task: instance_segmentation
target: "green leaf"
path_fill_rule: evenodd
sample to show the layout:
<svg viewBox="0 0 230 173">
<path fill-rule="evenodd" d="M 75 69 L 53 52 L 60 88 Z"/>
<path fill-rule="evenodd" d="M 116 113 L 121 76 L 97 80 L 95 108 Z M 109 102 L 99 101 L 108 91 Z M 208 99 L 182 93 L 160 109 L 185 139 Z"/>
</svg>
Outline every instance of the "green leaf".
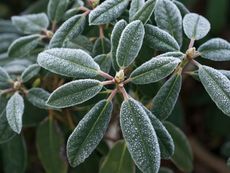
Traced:
<svg viewBox="0 0 230 173">
<path fill-rule="evenodd" d="M 21 78 L 24 83 L 27 82 L 34 77 L 39 73 L 41 68 L 40 67 L 38 64 L 35 64 L 31 65 L 25 69 L 21 76 Z"/>
<path fill-rule="evenodd" d="M 113 68 L 117 71 L 119 71 L 119 67 L 117 63 L 116 58 L 117 49 L 121 35 L 123 31 L 127 25 L 127 22 L 125 20 L 121 20 L 117 22 L 114 27 L 111 35 L 111 46 L 112 62 Z"/>
<path fill-rule="evenodd" d="M 201 66 L 198 71 L 201 82 L 213 101 L 214 101 L 218 108 L 224 113 L 229 116 L 230 116 L 230 80 L 224 75 L 220 72 L 219 71 L 207 66 Z"/>
<path fill-rule="evenodd" d="M 106 54 L 110 52 L 111 46 L 110 41 L 109 39 L 105 37 L 101 38 L 100 37 L 98 38 L 97 39 L 94 44 L 93 50 L 93 54 L 96 56 L 102 54 Z"/>
<path fill-rule="evenodd" d="M 115 20 L 117 18 L 124 12 L 127 7 L 129 3 L 129 0 L 106 0 L 98 6 L 96 8 L 90 12 L 89 17 L 89 24 L 92 25 L 98 25 L 110 23 L 110 22 Z"/>
<path fill-rule="evenodd" d="M 118 65 L 122 68 L 124 68 L 128 66 L 134 61 L 138 54 L 141 48 L 143 42 L 144 34 L 145 34 L 144 27 L 141 21 L 139 20 L 132 22 L 126 26 L 121 35 L 117 50 L 116 55 L 116 57 Z"/>
<path fill-rule="evenodd" d="M 47 102 L 48 105 L 55 108 L 63 108 L 73 106 L 84 102 L 92 98 L 100 92 L 103 86 L 100 81 L 91 79 L 86 79 L 82 80 L 78 80 L 70 82 L 56 89 L 50 96 Z"/>
<path fill-rule="evenodd" d="M 202 16 L 199 15 L 195 13 L 190 13 L 186 15 L 185 16 L 183 20 L 183 25 L 184 31 L 187 37 L 191 39 L 199 40 L 206 36 L 210 30 L 210 24 L 208 20 Z"/>
<path fill-rule="evenodd" d="M 152 112 L 148 110 L 148 109 L 143 106 L 141 107 L 143 108 L 150 119 L 150 120 L 158 138 L 158 141 L 160 149 L 161 159 L 169 159 L 174 153 L 175 148 L 173 140 L 171 136 L 167 130 L 164 126 L 159 119 L 156 118 L 154 114 L 150 113 Z"/>
<path fill-rule="evenodd" d="M 182 35 L 183 35 L 182 28 L 182 17 L 180 12 L 176 5 L 171 1 L 169 0 L 158 0 L 156 4 L 155 16 L 155 20 L 157 24 L 157 26 L 171 34 L 177 41 L 180 46 L 182 45 L 182 40 L 183 42 Z"/>
<path fill-rule="evenodd" d="M 45 170 L 45 172 L 50 173 L 67 173 L 67 164 L 65 160 L 64 154 L 62 150 L 65 144 L 64 136 L 63 135 L 57 125 L 53 120 L 46 119 L 46 120 L 41 123 L 37 128 L 36 143 L 38 154 L 38 155 Z"/>
<path fill-rule="evenodd" d="M 181 60 L 176 58 L 170 57 L 155 57 L 148 61 L 143 64 L 132 72 L 130 76 L 132 82 L 136 84 L 146 84 L 156 82 L 166 77 L 170 74 L 171 74 L 181 61 Z"/>
<path fill-rule="evenodd" d="M 120 122 L 122 131 L 124 138 L 127 143 L 127 146 L 130 153 L 134 161 L 138 167 L 142 172 L 149 173 L 157 173 L 159 169 L 160 165 L 160 151 L 158 142 L 156 134 L 148 116 L 142 107 L 140 103 L 131 98 L 129 98 L 122 103 L 120 117 Z"/>
<path fill-rule="evenodd" d="M 185 54 L 181 52 L 168 52 L 161 54 L 156 57 L 170 57 L 177 58 L 181 60 L 184 58 Z"/>
<path fill-rule="evenodd" d="M 33 51 L 38 45 L 40 42 L 42 38 L 41 35 L 35 34 L 33 35 L 25 36 L 18 39 L 14 41 L 11 45 L 8 50 L 8 53 L 9 57 L 14 57 L 12 58 L 18 57 L 22 57 L 27 55 Z"/>
<path fill-rule="evenodd" d="M 224 75 L 230 80 L 230 71 L 226 70 L 217 70 L 220 72 Z"/>
<path fill-rule="evenodd" d="M 177 74 L 175 75 L 173 75 L 161 88 L 156 95 L 153 100 L 153 107 L 152 111 L 159 119 L 164 120 L 171 114 L 177 101 L 181 89 L 182 81 L 182 76 Z"/>
<path fill-rule="evenodd" d="M 165 167 L 161 167 L 159 171 L 159 173 L 172 173 L 174 172 L 170 169 Z"/>
<path fill-rule="evenodd" d="M 200 46 L 198 50 L 201 55 L 203 58 L 215 61 L 229 61 L 230 59 L 230 43 L 227 41 L 220 38 L 215 38 L 208 41 L 202 45 Z"/>
<path fill-rule="evenodd" d="M 180 11 L 182 16 L 184 16 L 189 13 L 191 13 L 189 11 L 184 4 L 177 0 L 172 0 L 172 1 L 177 7 Z"/>
<path fill-rule="evenodd" d="M 95 77 L 100 69 L 100 67 L 94 61 L 92 57 L 83 51 L 79 49 L 59 48 L 53 48 L 55 49 L 50 49 L 43 52 L 38 55 L 38 59 L 37 60 L 39 65 L 46 69 L 50 71 L 64 76 L 78 78 L 88 78 Z"/>
<path fill-rule="evenodd" d="M 150 25 L 146 25 L 145 28 L 145 36 L 144 40 L 147 45 L 152 48 L 157 50 L 166 52 L 169 51 L 176 51 L 180 50 L 180 47 L 177 42 L 170 34 L 163 30 L 157 27 Z"/>
<path fill-rule="evenodd" d="M 139 20 L 143 22 L 143 24 L 146 24 L 150 18 L 155 8 L 156 0 L 149 0 L 135 13 L 136 14 L 132 16 L 130 21 Z"/>
<path fill-rule="evenodd" d="M 49 93 L 43 89 L 41 88 L 33 88 L 29 90 L 27 96 L 28 101 L 34 105 L 36 107 L 43 109 L 48 109 L 48 105 L 47 107 L 46 102 L 47 101 L 50 95 L 50 93 Z"/>
<path fill-rule="evenodd" d="M 25 173 L 27 164 L 27 152 L 26 145 L 24 140 L 22 136 L 16 135 L 12 140 L 7 143 L 1 145 L 1 157 L 2 155 L 4 173 L 16 173 L 14 172 L 21 173 Z"/>
<path fill-rule="evenodd" d="M 144 6 L 145 2 L 145 0 L 132 0 L 131 3 L 129 11 L 129 21 L 131 21 L 133 17 L 137 12 L 139 10 Z"/>
<path fill-rule="evenodd" d="M 61 26 L 55 33 L 50 41 L 49 46 L 49 48 L 53 48 L 66 47 L 66 42 L 72 40 L 81 34 L 85 27 L 86 21 L 86 17 L 83 13 L 83 15 L 77 15 L 72 17 L 63 23 Z"/>
<path fill-rule="evenodd" d="M 83 118 L 79 123 L 73 132 L 70 136 L 67 143 L 67 153 L 68 159 L 72 167 L 73 166 L 74 167 L 78 165 L 84 161 L 93 151 L 97 146 L 102 139 L 106 131 L 111 117 L 112 109 L 112 102 L 106 100 L 102 100 L 93 107 Z"/>
<path fill-rule="evenodd" d="M 6 69 L 4 69 L 0 67 L 0 88 L 4 88 L 8 86 L 9 86 L 11 80 L 12 80 L 9 75 L 5 70 Z"/>
<path fill-rule="evenodd" d="M 14 131 L 19 134 L 21 132 L 22 126 L 22 118 L 24 111 L 24 101 L 22 97 L 22 95 L 21 97 L 17 91 L 10 99 L 7 104 L 6 109 L 6 116 L 9 124 L 13 131 Z"/>
<path fill-rule="evenodd" d="M 109 54 L 101 54 L 103 55 L 99 55 L 94 58 L 94 61 L 99 65 L 101 70 L 107 73 L 109 73 L 111 68 L 111 55 Z"/>
<path fill-rule="evenodd" d="M 38 33 L 47 29 L 49 25 L 49 20 L 46 14 L 44 13 L 37 13 L 39 14 L 34 14 L 19 16 L 14 16 L 11 18 L 12 22 L 18 30 L 25 34 L 29 34 Z"/>
<path fill-rule="evenodd" d="M 54 23 L 58 23 L 63 17 L 68 5 L 69 1 L 70 0 L 49 0 L 48 6 L 47 13 L 49 17 Z"/>
<path fill-rule="evenodd" d="M 167 122 L 163 123 L 171 135 L 173 139 L 175 146 L 175 150 L 172 160 L 177 166 L 179 168 L 183 171 L 186 172 L 191 172 L 193 169 L 193 157 L 191 147 L 184 133 L 178 128 L 171 123 Z"/>
<path fill-rule="evenodd" d="M 135 166 L 128 150 L 126 145 L 124 141 L 118 141 L 113 147 L 102 163 L 101 166 L 99 173 L 134 173 L 135 171 Z"/>
<path fill-rule="evenodd" d="M 7 33 L 3 33 L 1 34 L 0 32 L 0 44 L 1 42 L 0 47 L 0 54 L 3 53 L 7 52 L 8 48 L 13 41 L 19 37 L 18 34 Z"/>
</svg>

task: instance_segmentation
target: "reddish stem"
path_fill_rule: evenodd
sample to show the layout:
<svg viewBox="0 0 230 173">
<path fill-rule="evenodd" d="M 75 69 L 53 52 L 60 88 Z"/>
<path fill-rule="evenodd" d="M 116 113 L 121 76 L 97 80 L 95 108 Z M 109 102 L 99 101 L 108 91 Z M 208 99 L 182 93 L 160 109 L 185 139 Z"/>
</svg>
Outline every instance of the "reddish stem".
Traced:
<svg viewBox="0 0 230 173">
<path fill-rule="evenodd" d="M 107 73 L 100 70 L 99 73 L 99 75 L 107 79 L 113 80 L 114 78 L 110 75 Z"/>
</svg>

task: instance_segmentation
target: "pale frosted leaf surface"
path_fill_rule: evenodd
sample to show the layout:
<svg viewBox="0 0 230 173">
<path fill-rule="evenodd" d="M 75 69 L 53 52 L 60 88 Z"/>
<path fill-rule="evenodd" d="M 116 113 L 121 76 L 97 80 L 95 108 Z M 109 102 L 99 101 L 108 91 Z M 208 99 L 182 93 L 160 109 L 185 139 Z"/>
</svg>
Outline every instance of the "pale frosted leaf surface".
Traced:
<svg viewBox="0 0 230 173">
<path fill-rule="evenodd" d="M 230 71 L 226 70 L 217 70 L 220 72 L 224 75 L 230 80 Z"/>
<path fill-rule="evenodd" d="M 156 82 L 166 77 L 170 74 L 171 74 L 181 61 L 180 59 L 171 57 L 155 57 L 148 61 L 143 64 L 132 72 L 130 76 L 132 82 L 136 84 L 146 84 Z"/>
<path fill-rule="evenodd" d="M 89 17 L 89 24 L 92 25 L 97 25 L 109 23 L 117 18 L 124 12 L 127 7 L 129 3 L 129 0 L 106 0 L 98 6 L 93 10 L 90 12 Z"/>
<path fill-rule="evenodd" d="M 185 54 L 181 52 L 168 52 L 161 54 L 156 57 L 170 57 L 177 58 L 181 60 L 184 58 Z"/>
<path fill-rule="evenodd" d="M 175 150 L 172 160 L 178 168 L 185 172 L 192 172 L 193 168 L 193 155 L 191 147 L 187 138 L 183 132 L 178 128 L 171 123 L 169 122 L 165 122 L 164 125 L 170 134 L 174 142 L 175 148 Z"/>
<path fill-rule="evenodd" d="M 142 8 L 145 3 L 145 0 L 132 0 L 130 5 L 129 14 L 129 21 L 131 21 L 133 17 L 137 12 L 138 10 Z"/>
<path fill-rule="evenodd" d="M 50 20 L 56 23 L 57 23 L 62 19 L 67 8 L 70 1 L 68 0 L 49 0 L 47 12 L 48 16 L 49 16 Z"/>
<path fill-rule="evenodd" d="M 153 127 L 155 130 L 156 134 L 158 138 L 159 148 L 160 146 L 161 159 L 169 159 L 174 153 L 175 148 L 173 140 L 171 136 L 167 130 L 164 126 L 159 119 L 156 118 L 154 114 L 150 113 L 152 112 L 148 110 L 148 109 L 143 106 L 142 106 L 148 116 L 149 117 Z"/>
<path fill-rule="evenodd" d="M 119 67 L 116 60 L 116 55 L 117 49 L 121 35 L 123 31 L 127 25 L 127 22 L 125 20 L 121 20 L 117 22 L 114 27 L 111 35 L 111 46 L 112 62 L 113 68 L 117 71 L 119 71 Z"/>
<path fill-rule="evenodd" d="M 97 38 L 94 44 L 93 49 L 93 55 L 96 56 L 102 54 L 106 54 L 110 52 L 111 48 L 111 43 L 109 39 L 105 37 L 101 38 L 99 38 L 101 37 Z"/>
<path fill-rule="evenodd" d="M 49 48 L 55 48 L 62 47 L 66 47 L 67 42 L 72 40 L 81 34 L 85 27 L 86 21 L 86 16 L 84 15 L 76 15 L 65 21 L 61 26 L 55 33 L 50 41 L 49 46 Z"/>
<path fill-rule="evenodd" d="M 128 150 L 126 144 L 123 140 L 116 142 L 113 147 L 108 154 L 102 163 L 100 169 L 99 173 L 134 173 L 135 171 L 135 166 Z"/>
<path fill-rule="evenodd" d="M 198 51 L 202 54 L 201 55 L 203 58 L 215 61 L 229 61 L 230 59 L 230 43 L 227 41 L 220 38 L 215 38 L 208 41 L 199 47 Z"/>
<path fill-rule="evenodd" d="M 177 7 L 180 11 L 182 16 L 184 16 L 189 13 L 190 13 L 190 12 L 184 4 L 177 0 L 172 0 L 172 1 Z"/>
<path fill-rule="evenodd" d="M 37 47 L 41 40 L 41 35 L 35 34 L 36 35 L 32 35 L 21 37 L 13 42 L 9 48 L 8 51 L 8 56 L 11 57 L 15 58 L 18 57 L 22 57 L 28 55 L 30 53 Z"/>
<path fill-rule="evenodd" d="M 52 48 L 54 49 L 47 50 L 39 54 L 38 57 L 37 61 L 39 65 L 48 70 L 54 73 L 56 73 L 65 76 L 79 78 L 86 78 L 95 77 L 98 73 L 98 71 L 100 68 L 96 62 L 94 62 L 93 58 L 85 52 L 79 49 L 59 48 Z"/>
<path fill-rule="evenodd" d="M 23 82 L 27 82 L 34 77 L 40 72 L 41 67 L 37 64 L 32 64 L 34 65 L 31 65 L 25 69 L 21 76 L 21 78 Z"/>
<path fill-rule="evenodd" d="M 199 73 L 199 77 L 201 81 L 201 82 L 208 93 L 219 109 L 223 111 L 226 115 L 230 116 L 230 80 L 224 75 L 220 72 L 219 71 L 207 66 L 202 66 L 201 68 L 200 66 L 198 73 Z"/>
<path fill-rule="evenodd" d="M 103 55 L 99 55 L 94 58 L 94 61 L 99 65 L 101 70 L 107 73 L 109 73 L 111 68 L 111 55 L 109 54 L 101 54 Z"/>
<path fill-rule="evenodd" d="M 166 31 L 174 37 L 177 41 L 180 46 L 182 45 L 182 41 L 183 41 L 182 37 L 183 33 L 182 28 L 182 17 L 180 12 L 176 5 L 171 1 L 169 0 L 158 0 L 156 4 L 156 8 L 154 12 L 155 14 L 155 20 L 157 24 L 157 26 Z"/>
<path fill-rule="evenodd" d="M 92 98 L 100 92 L 103 86 L 101 85 L 100 81 L 91 79 L 86 79 L 82 80 L 78 80 L 70 82 L 56 89 L 50 96 L 47 102 L 48 106 L 50 106 L 56 108 L 63 108 L 73 106 L 84 102 Z"/>
<path fill-rule="evenodd" d="M 130 17 L 130 21 L 139 20 L 143 22 L 143 24 L 146 24 L 150 18 L 153 13 L 154 9 L 155 9 L 155 5 L 157 1 L 158 0 L 148 0 L 136 13 L 136 14 Z"/>
<path fill-rule="evenodd" d="M 6 109 L 6 116 L 9 124 L 13 131 L 14 131 L 19 134 L 21 132 L 22 126 L 22 118 L 24 111 L 24 101 L 22 97 L 22 95 L 21 97 L 17 91 L 10 99 L 7 104 Z"/>
<path fill-rule="evenodd" d="M 1 66 L 0 69 L 0 88 L 2 89 L 8 86 L 9 86 L 9 84 L 11 80 L 10 76 L 9 75 L 5 70 L 5 68 L 4 70 Z"/>
<path fill-rule="evenodd" d="M 145 36 L 144 40 L 147 44 L 150 47 L 157 50 L 166 52 L 167 51 L 176 51 L 180 50 L 180 47 L 175 39 L 167 32 L 155 26 L 147 24 L 145 27 Z"/>
<path fill-rule="evenodd" d="M 206 36 L 210 30 L 210 24 L 208 20 L 202 16 L 199 15 L 195 13 L 190 13 L 186 15 L 185 16 L 183 20 L 183 25 L 184 31 L 188 38 L 192 39 L 199 40 Z"/>
<path fill-rule="evenodd" d="M 42 31 L 47 29 L 49 25 L 49 20 L 46 14 L 44 13 L 37 13 L 39 14 L 34 14 L 19 16 L 14 16 L 11 18 L 12 22 L 18 30 L 25 34 L 40 33 Z"/>
<path fill-rule="evenodd" d="M 154 129 L 148 116 L 145 112 L 140 103 L 131 98 L 129 98 L 129 99 L 123 102 L 121 107 L 120 120 L 121 127 L 124 138 L 127 144 L 128 149 L 134 161 L 138 167 L 142 172 L 149 173 L 157 173 L 159 169 L 160 165 L 160 151 L 158 142 L 156 134 Z"/>
<path fill-rule="evenodd" d="M 48 105 L 47 107 L 46 102 L 47 101 L 50 95 L 50 93 L 49 93 L 43 89 L 41 88 L 33 88 L 29 90 L 28 93 L 27 98 L 29 101 L 31 103 L 36 107 L 43 109 L 48 109 Z"/>
<path fill-rule="evenodd" d="M 105 100 L 103 100 L 98 103 L 84 116 L 70 136 L 67 143 L 67 153 L 68 159 L 72 167 L 73 166 L 74 167 L 78 165 L 84 161 L 94 150 L 102 139 L 107 129 L 111 116 L 112 110 L 112 106 L 113 108 L 112 102 Z"/>
<path fill-rule="evenodd" d="M 140 50 L 142 45 L 145 32 L 144 30 L 144 26 L 140 20 L 138 20 L 132 22 L 126 26 L 121 35 L 118 46 L 116 54 L 116 57 L 118 65 L 122 68 L 129 66 L 135 59 L 137 56 Z"/>
<path fill-rule="evenodd" d="M 153 102 L 153 107 L 152 111 L 159 119 L 163 120 L 167 118 L 172 112 L 176 103 L 181 89 L 182 81 L 182 76 L 180 75 L 173 75 L 160 89 L 157 94 L 154 98 L 152 104 Z"/>
</svg>

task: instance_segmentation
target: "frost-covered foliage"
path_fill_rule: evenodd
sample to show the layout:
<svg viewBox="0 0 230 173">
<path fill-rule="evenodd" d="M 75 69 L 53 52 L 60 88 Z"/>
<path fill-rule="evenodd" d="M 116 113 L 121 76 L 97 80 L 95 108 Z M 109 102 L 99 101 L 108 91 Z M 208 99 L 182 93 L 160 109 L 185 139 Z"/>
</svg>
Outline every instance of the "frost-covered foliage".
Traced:
<svg viewBox="0 0 230 173">
<path fill-rule="evenodd" d="M 0 47 L 0 115 L 0 143 L 15 147 L 12 142 L 20 144 L 18 149 L 25 150 L 23 138 L 18 136 L 29 125 L 38 126 L 37 135 L 37 146 L 39 157 L 47 173 L 66 173 L 68 169 L 67 159 L 72 167 L 81 166 L 85 160 L 93 154 L 95 149 L 104 157 L 100 166 L 99 173 L 132 173 L 136 172 L 151 173 L 157 173 L 160 169 L 161 159 L 171 159 L 182 171 L 189 172 L 193 170 L 191 147 L 182 131 L 167 121 L 178 99 L 182 84 L 183 74 L 191 74 L 200 80 L 210 97 L 222 112 L 230 116 L 230 71 L 218 70 L 201 64 L 197 61 L 198 57 L 216 61 L 230 61 L 230 43 L 222 38 L 215 38 L 206 42 L 197 49 L 194 46 L 195 41 L 204 38 L 208 33 L 211 27 L 209 21 L 202 16 L 189 12 L 183 4 L 175 0 L 107 0 L 99 2 L 99 0 L 77 0 L 73 1 L 65 0 L 49 0 L 47 13 L 27 14 L 12 17 L 12 23 L 5 21 L 0 21 L 0 25 L 7 26 L 0 31 L 3 35 Z M 111 119 L 119 118 L 120 126 L 116 128 L 121 131 L 122 136 L 121 141 L 117 142 L 107 155 L 101 147 L 106 145 L 102 139 L 110 138 L 107 133 Z M 139 85 L 150 84 L 161 81 L 166 81 L 153 98 L 144 99 L 135 92 Z M 36 117 L 31 113 L 28 118 L 29 122 L 24 121 L 24 114 L 31 111 L 31 107 L 37 107 L 37 114 L 41 113 L 43 116 Z M 16 168 L 21 173 L 25 171 L 26 158 L 24 153 L 17 159 L 24 162 Z M 72 133 L 67 140 L 66 159 L 61 153 L 65 138 L 70 131 Z M 187 71 L 187 64 L 193 65 L 192 71 Z M 186 39 L 190 40 L 190 45 L 182 42 Z M 147 50 L 151 55 L 145 54 Z"/>
</svg>

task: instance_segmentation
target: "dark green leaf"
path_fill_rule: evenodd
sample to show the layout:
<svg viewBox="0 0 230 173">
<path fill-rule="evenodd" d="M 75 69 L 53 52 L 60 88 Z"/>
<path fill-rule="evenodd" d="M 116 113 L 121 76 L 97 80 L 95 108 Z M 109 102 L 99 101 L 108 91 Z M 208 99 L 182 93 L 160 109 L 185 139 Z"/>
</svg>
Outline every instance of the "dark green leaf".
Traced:
<svg viewBox="0 0 230 173">
<path fill-rule="evenodd" d="M 32 103 L 35 106 L 42 109 L 48 109 L 48 105 L 47 107 L 46 102 L 47 101 L 50 95 L 50 93 L 49 93 L 43 89 L 41 88 L 33 88 L 29 90 L 27 96 L 27 98 L 31 104 Z"/>
<path fill-rule="evenodd" d="M 94 61 L 99 65 L 101 70 L 107 73 L 109 73 L 109 72 L 111 68 L 111 55 L 109 54 L 101 54 L 103 55 L 99 55 L 94 58 Z"/>
<path fill-rule="evenodd" d="M 172 0 L 173 2 L 177 7 L 180 11 L 182 16 L 184 16 L 189 13 L 189 11 L 185 6 L 184 4 L 177 0 Z"/>
<path fill-rule="evenodd" d="M 49 17 L 54 23 L 58 23 L 63 17 L 68 5 L 69 1 L 70 0 L 49 0 L 47 12 Z"/>
<path fill-rule="evenodd" d="M 10 82 L 11 80 L 12 82 L 12 80 L 9 75 L 4 69 L 0 67 L 0 88 L 4 88 L 8 86 L 9 86 Z"/>
<path fill-rule="evenodd" d="M 22 73 L 21 78 L 23 82 L 27 82 L 38 74 L 41 68 L 40 67 L 38 64 L 35 64 L 31 65 L 25 69 L 26 70 Z"/>
<path fill-rule="evenodd" d="M 133 17 L 137 12 L 138 10 L 142 8 L 145 3 L 145 0 L 132 0 L 131 3 L 129 11 L 129 21 L 131 21 Z"/>
<path fill-rule="evenodd" d="M 109 39 L 105 37 L 101 38 L 100 37 L 95 41 L 93 49 L 93 54 L 96 56 L 101 54 L 105 54 L 109 53 L 109 52 L 111 48 L 110 40 Z"/>
</svg>

